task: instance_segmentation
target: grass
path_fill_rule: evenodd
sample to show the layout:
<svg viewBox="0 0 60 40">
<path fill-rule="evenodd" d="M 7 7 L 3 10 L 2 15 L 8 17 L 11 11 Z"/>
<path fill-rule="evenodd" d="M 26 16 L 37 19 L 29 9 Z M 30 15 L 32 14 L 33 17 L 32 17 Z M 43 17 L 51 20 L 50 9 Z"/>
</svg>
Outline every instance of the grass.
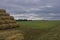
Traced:
<svg viewBox="0 0 60 40">
<path fill-rule="evenodd" d="M 20 40 L 20 38 L 22 38 L 25 40 L 60 40 L 60 21 L 59 20 L 53 21 L 55 20 L 51 21 L 53 20 L 47 21 L 48 20 L 43 21 L 45 20 L 41 21 L 43 20 L 39 21 L 17 21 L 17 23 L 21 26 L 19 28 L 13 29 L 4 30 L 0 30 L 0 40 Z M 23 36 L 18 36 L 22 33 L 26 34 L 24 36 L 24 39 L 23 37 Z M 21 32 L 21 30 L 22 30 L 22 31 Z M 23 31 L 25 32 L 22 32 Z"/>
<path fill-rule="evenodd" d="M 60 21 L 23 21 L 21 22 L 17 21 L 20 25 L 21 27 L 26 28 L 38 29 L 44 29 L 53 27 L 59 23 Z"/>
<path fill-rule="evenodd" d="M 26 32 L 25 39 L 26 40 L 60 40 L 60 36 L 59 38 L 60 34 L 60 21 L 58 20 L 53 21 L 55 20 L 52 21 L 52 20 L 48 21 L 24 21 L 20 22 L 18 21 L 16 22 L 20 24 L 20 28 L 18 29 L 23 30 Z"/>
</svg>

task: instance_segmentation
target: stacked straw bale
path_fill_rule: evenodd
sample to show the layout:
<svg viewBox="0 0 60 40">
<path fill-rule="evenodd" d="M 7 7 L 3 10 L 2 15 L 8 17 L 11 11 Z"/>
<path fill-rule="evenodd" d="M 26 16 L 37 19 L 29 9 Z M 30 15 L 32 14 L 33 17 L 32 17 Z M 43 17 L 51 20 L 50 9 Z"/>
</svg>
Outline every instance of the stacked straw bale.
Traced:
<svg viewBox="0 0 60 40">
<path fill-rule="evenodd" d="M 11 28 L 18 27 L 17 23 L 15 22 L 17 21 L 15 21 L 13 16 L 11 16 L 7 13 L 6 12 L 4 9 L 1 9 L 0 12 L 0 25 L 1 23 L 0 28 L 1 29 Z"/>
<path fill-rule="evenodd" d="M 9 15 L 9 13 L 5 13 L 7 12 L 3 9 L 0 9 L 0 40 L 24 40 L 24 32 L 20 30 L 14 29 L 13 28 L 19 27 L 19 24 L 16 23 L 16 20 L 14 20 L 14 17 Z M 6 29 L 6 30 L 5 31 L 5 29 Z"/>
</svg>

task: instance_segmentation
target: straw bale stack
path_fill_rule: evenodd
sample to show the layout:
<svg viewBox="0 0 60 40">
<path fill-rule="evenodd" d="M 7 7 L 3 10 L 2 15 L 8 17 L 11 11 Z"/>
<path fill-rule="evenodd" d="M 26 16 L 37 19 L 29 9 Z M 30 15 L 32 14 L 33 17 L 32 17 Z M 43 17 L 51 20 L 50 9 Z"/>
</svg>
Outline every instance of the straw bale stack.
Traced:
<svg viewBox="0 0 60 40">
<path fill-rule="evenodd" d="M 6 13 L 7 12 L 3 9 L 0 9 L 0 25 L 1 23 L 0 28 L 1 29 L 11 28 L 18 27 L 17 25 L 18 25 L 16 22 L 16 20 L 14 20 L 14 17 L 9 15 L 10 14 Z M 8 24 L 8 25 L 7 26 L 7 24 Z"/>
<path fill-rule="evenodd" d="M 23 40 L 24 38 L 24 33 L 20 30 L 15 29 L 15 30 L 13 29 L 19 27 L 19 24 L 16 23 L 16 20 L 14 20 L 14 17 L 9 15 L 10 14 L 6 13 L 7 12 L 3 9 L 0 9 L 0 40 Z"/>
</svg>

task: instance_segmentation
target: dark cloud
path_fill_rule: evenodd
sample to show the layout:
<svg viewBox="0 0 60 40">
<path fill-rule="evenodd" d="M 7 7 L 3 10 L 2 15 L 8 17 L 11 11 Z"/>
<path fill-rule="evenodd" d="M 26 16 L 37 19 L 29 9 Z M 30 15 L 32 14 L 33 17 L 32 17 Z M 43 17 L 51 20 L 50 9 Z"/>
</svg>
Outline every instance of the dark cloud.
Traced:
<svg viewBox="0 0 60 40">
<path fill-rule="evenodd" d="M 52 20 L 50 19 L 54 20 L 52 19 L 56 20 L 55 19 L 59 20 L 60 18 L 60 7 L 59 3 L 60 5 L 60 0 L 32 0 L 34 1 L 30 0 L 0 0 L 0 8 L 3 8 L 9 11 L 11 15 L 14 15 L 15 19 L 20 19 L 18 18 L 22 19 L 21 18 L 34 19 L 35 20 L 36 19 L 40 19 L 41 20 L 45 19 Z"/>
</svg>

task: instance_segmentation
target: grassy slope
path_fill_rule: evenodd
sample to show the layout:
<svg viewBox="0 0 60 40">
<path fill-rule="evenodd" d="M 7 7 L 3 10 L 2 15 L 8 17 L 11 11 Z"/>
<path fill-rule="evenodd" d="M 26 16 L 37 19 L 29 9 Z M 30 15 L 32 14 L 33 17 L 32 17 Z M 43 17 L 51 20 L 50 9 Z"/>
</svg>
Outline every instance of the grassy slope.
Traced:
<svg viewBox="0 0 60 40">
<path fill-rule="evenodd" d="M 60 40 L 60 21 L 31 21 L 29 22 L 28 20 L 27 22 L 16 22 L 20 24 L 20 28 L 18 29 L 19 31 L 16 31 L 16 30 L 11 30 L 10 31 L 8 30 L 4 32 L 4 31 L 0 31 L 0 38 L 1 40 L 4 40 L 4 39 L 8 40 L 10 38 L 11 39 L 11 37 L 14 37 L 17 38 L 17 37 L 15 37 L 15 35 L 14 34 L 20 34 L 19 32 L 20 32 L 21 29 L 24 30 L 25 32 L 27 34 L 25 35 L 25 40 Z M 11 36 L 11 34 L 14 36 Z M 47 31 L 46 29 L 48 29 Z M 12 31 L 12 34 L 11 31 Z M 3 38 L 5 38 L 3 39 Z M 19 30 L 20 29 L 20 30 Z M 8 38 L 8 39 L 7 38 Z"/>
<path fill-rule="evenodd" d="M 50 30 L 49 31 L 49 32 L 39 37 L 40 40 L 60 40 L 60 24 L 58 24 L 58 25 Z"/>
<path fill-rule="evenodd" d="M 56 40 L 57 39 L 57 40 L 60 40 L 60 39 L 59 39 L 60 38 L 58 35 L 60 35 L 60 21 L 31 21 L 29 22 L 28 20 L 27 22 L 18 22 L 19 23 L 21 27 L 20 28 L 24 29 L 24 31 L 26 32 L 26 36 L 25 37 L 26 40 Z M 48 28 L 48 30 L 46 30 Z M 54 38 L 54 37 L 56 37 Z M 57 38 L 55 39 L 55 38 Z M 30 28 L 30 29 L 29 29 Z M 32 28 L 32 29 L 31 29 Z M 59 37 L 59 38 L 58 37 Z"/>
<path fill-rule="evenodd" d="M 16 35 L 19 35 L 20 33 L 19 33 L 21 29 L 24 30 L 25 32 L 27 34 L 25 35 L 25 40 L 60 40 L 60 21 L 31 21 L 29 22 L 28 20 L 27 22 L 16 22 L 20 24 L 20 28 L 18 29 L 19 31 L 16 31 L 16 30 L 11 30 L 9 31 L 9 30 L 7 30 L 6 31 L 4 30 L 4 31 L 0 31 L 0 40 L 5 40 L 6 39 L 6 40 L 13 40 L 14 38 L 17 38 L 16 40 L 18 39 L 19 40 L 18 38 L 21 38 L 19 37 L 17 38 L 17 36 Z M 48 30 L 46 30 L 48 28 Z M 13 39 L 11 39 L 12 37 Z M 13 34 L 11 35 L 11 34 Z M 17 34 L 15 35 L 15 34 Z M 20 29 L 20 30 L 19 29 Z M 15 36 L 16 36 L 16 37 Z"/>
</svg>

